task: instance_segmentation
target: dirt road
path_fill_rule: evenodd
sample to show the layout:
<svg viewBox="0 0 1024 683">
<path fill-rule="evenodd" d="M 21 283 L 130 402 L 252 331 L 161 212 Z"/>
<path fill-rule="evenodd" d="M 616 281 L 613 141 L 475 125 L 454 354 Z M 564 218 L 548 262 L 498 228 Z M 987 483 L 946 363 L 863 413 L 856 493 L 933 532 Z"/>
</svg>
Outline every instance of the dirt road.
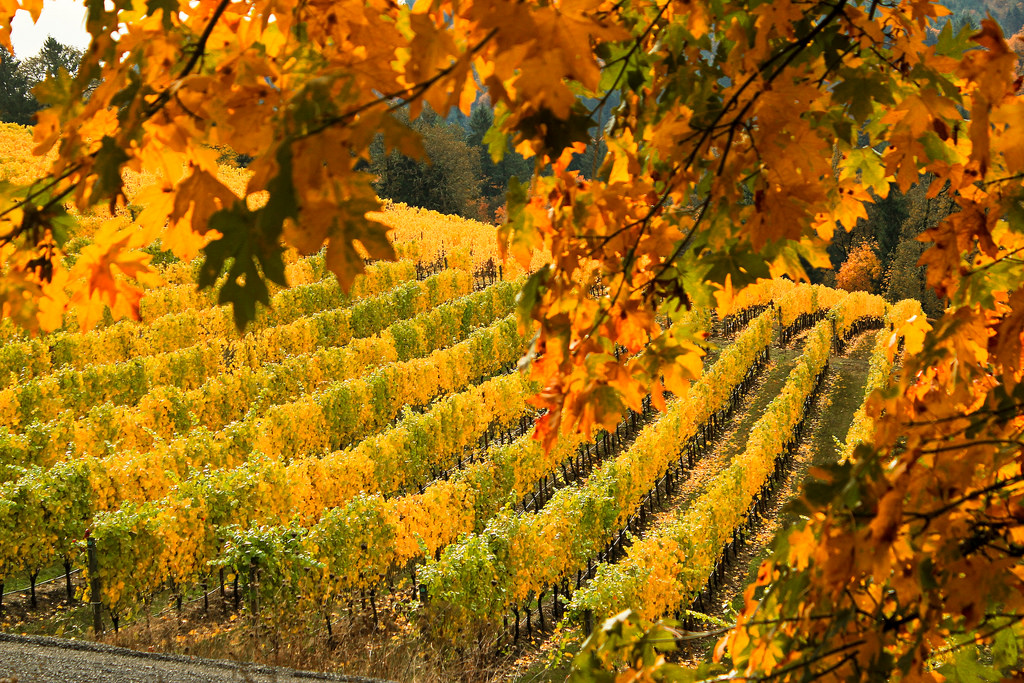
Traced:
<svg viewBox="0 0 1024 683">
<path fill-rule="evenodd" d="M 155 653 L 145 653 L 93 643 L 37 636 L 16 636 L 0 633 L 0 683 L 124 683 L 133 682 L 198 683 L 252 682 L 257 683 L 307 683 L 311 681 L 336 681 L 354 683 L 389 683 L 380 679 L 331 675 L 225 661 Z"/>
</svg>

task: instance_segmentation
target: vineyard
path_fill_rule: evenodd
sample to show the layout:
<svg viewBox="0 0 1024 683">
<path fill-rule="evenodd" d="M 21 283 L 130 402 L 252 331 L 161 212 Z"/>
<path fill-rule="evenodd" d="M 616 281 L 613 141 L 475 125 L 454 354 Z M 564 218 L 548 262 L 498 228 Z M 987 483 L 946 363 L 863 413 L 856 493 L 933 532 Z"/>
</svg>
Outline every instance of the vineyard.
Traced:
<svg viewBox="0 0 1024 683">
<path fill-rule="evenodd" d="M 751 540 L 808 430 L 831 359 L 844 356 L 850 344 L 870 349 L 861 404 L 832 459 L 847 458 L 872 431 L 871 396 L 893 382 L 905 331 L 924 318 L 918 303 L 769 279 L 741 291 L 728 309 L 697 308 L 659 321 L 663 336 L 704 339 L 703 374 L 677 396 L 644 396 L 619 424 L 586 437 L 565 435 L 548 450 L 531 436 L 538 412 L 529 399 L 539 388 L 517 369 L 534 331 L 514 314 L 526 271 L 500 262 L 491 226 L 395 204 L 382 213 L 401 260 L 371 263 L 346 294 L 326 269 L 323 254 L 289 258 L 286 287 L 275 291 L 242 336 L 236 333 L 230 310 L 190 284 L 198 264 L 173 262 L 161 267 L 162 281 L 141 297 L 138 321 L 104 318 L 89 332 L 79 332 L 73 310 L 60 331 L 34 338 L 6 326 L 0 358 L 0 604 L 7 628 L 56 632 L 47 605 L 62 601 L 72 616 L 57 621 L 84 636 L 120 639 L 159 618 L 216 623 L 218 633 L 255 628 L 287 613 L 304 615 L 305 637 L 326 642 L 368 629 L 415 642 L 469 643 L 496 661 L 571 643 L 626 608 L 646 618 L 675 617 L 693 629 L 717 622 L 708 609 L 739 547 Z M 715 455 L 723 436 L 748 414 L 744 446 L 724 460 Z M 750 405 L 775 373 L 777 384 L 756 411 Z"/>
<path fill-rule="evenodd" d="M 959 0 L 764 2 L 366 0 L 360 3 L 235 0 L 88 2 L 77 48 L 50 37 L 35 57 L 15 53 L 14 41 L 50 22 L 45 0 L 2 0 L 0 37 L 0 682 L 121 683 L 159 660 L 162 680 L 286 680 L 628 683 L 1019 680 L 1024 677 L 1024 91 L 1024 2 L 986 3 L 987 14 Z M 185 674 L 196 657 L 209 674 Z"/>
</svg>

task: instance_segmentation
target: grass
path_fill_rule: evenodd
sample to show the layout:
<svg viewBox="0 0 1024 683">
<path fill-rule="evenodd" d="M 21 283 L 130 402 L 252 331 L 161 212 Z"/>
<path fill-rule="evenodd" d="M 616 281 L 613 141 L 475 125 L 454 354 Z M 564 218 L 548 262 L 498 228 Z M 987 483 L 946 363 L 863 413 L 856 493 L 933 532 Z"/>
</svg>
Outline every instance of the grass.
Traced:
<svg viewBox="0 0 1024 683">
<path fill-rule="evenodd" d="M 27 597 L 30 584 L 29 577 L 25 574 L 9 576 L 5 579 L 4 592 L 20 590 L 24 590 Z M 40 587 L 39 584 L 45 581 L 51 580 L 63 577 L 65 571 L 62 563 L 57 563 L 40 570 L 39 574 L 36 581 L 38 591 Z"/>
<path fill-rule="evenodd" d="M 781 350 L 773 348 L 771 352 L 771 365 L 766 369 L 747 404 L 740 409 L 741 411 L 730 423 L 726 438 L 718 445 L 712 453 L 702 458 L 690 472 L 686 481 L 681 484 L 681 493 L 672 512 L 683 509 L 697 499 L 720 472 L 730 465 L 733 459 L 742 453 L 746 446 L 745 437 L 763 413 L 767 406 L 783 387 L 796 363 L 800 351 L 788 350 Z"/>
<path fill-rule="evenodd" d="M 874 343 L 874 332 L 869 332 L 856 341 L 849 349 L 846 357 L 832 358 L 817 412 L 811 414 L 810 436 L 804 443 L 793 472 L 789 475 L 785 487 L 780 493 L 780 498 L 789 499 L 798 494 L 808 469 L 835 461 L 839 444 L 843 443 L 853 420 L 853 415 L 862 403 L 867 379 L 867 361 Z M 755 580 L 761 563 L 770 555 L 777 534 L 789 529 L 799 521 L 799 516 L 791 510 L 789 505 L 780 504 L 780 509 L 768 529 L 771 535 L 747 563 L 743 586 Z M 742 595 L 738 594 L 731 600 L 731 608 L 737 612 L 742 606 Z"/>
</svg>

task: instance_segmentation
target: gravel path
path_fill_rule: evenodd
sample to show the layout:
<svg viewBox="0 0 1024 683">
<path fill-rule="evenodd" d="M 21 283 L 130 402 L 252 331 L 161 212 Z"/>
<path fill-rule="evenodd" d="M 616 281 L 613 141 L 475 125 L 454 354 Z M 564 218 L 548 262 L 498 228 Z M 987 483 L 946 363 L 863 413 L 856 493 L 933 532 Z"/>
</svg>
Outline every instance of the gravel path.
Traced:
<svg viewBox="0 0 1024 683">
<path fill-rule="evenodd" d="M 251 682 L 266 683 L 306 683 L 310 681 L 339 681 L 353 683 L 389 683 L 380 679 L 303 672 L 289 669 L 157 653 L 146 653 L 94 643 L 39 636 L 16 636 L 0 633 L 0 683 L 125 683 L 129 682 L 202 683 Z"/>
</svg>

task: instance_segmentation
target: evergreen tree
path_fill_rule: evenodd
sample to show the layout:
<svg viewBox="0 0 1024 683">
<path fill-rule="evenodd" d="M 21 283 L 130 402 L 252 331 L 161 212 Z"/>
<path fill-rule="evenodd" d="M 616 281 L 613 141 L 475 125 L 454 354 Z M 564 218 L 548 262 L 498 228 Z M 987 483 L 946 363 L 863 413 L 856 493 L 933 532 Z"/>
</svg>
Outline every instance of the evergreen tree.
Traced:
<svg viewBox="0 0 1024 683">
<path fill-rule="evenodd" d="M 0 121 L 7 123 L 13 123 L 28 125 L 32 123 L 32 117 L 39 107 L 38 103 L 30 91 L 31 85 L 23 64 L 4 48 L 0 46 Z"/>
<path fill-rule="evenodd" d="M 28 125 L 33 124 L 33 115 L 41 106 L 31 90 L 49 78 L 57 78 L 63 73 L 73 77 L 77 72 L 83 56 L 82 50 L 61 43 L 51 36 L 47 38 L 38 54 L 24 61 L 17 59 L 5 49 L 0 46 L 0 121 Z"/>
<path fill-rule="evenodd" d="M 569 167 L 570 169 L 579 171 L 582 176 L 589 179 L 595 178 L 607 152 L 607 146 L 601 136 L 591 138 L 584 151 L 580 154 L 575 156 Z"/>
<path fill-rule="evenodd" d="M 618 106 L 620 101 L 620 97 L 617 91 L 612 91 L 605 99 L 583 98 L 584 105 L 592 112 L 596 125 L 590 129 L 590 139 L 585 150 L 580 154 L 575 156 L 568 168 L 579 171 L 582 176 L 588 179 L 595 178 L 607 152 L 607 147 L 602 132 Z"/>
<path fill-rule="evenodd" d="M 467 125 L 468 129 L 467 143 L 477 150 L 482 174 L 482 196 L 487 206 L 488 220 L 492 219 L 496 210 L 505 204 L 505 197 L 511 178 L 515 177 L 524 184 L 532 174 L 532 165 L 507 144 L 502 158 L 495 162 L 490 151 L 487 136 L 494 122 L 494 113 L 488 99 L 484 97 L 473 106 Z"/>
<path fill-rule="evenodd" d="M 479 156 L 466 139 L 465 132 L 460 125 L 447 123 L 428 109 L 414 122 L 410 123 L 406 110 L 399 110 L 395 116 L 404 125 L 408 125 L 421 134 L 425 160 L 411 158 L 396 150 L 385 150 L 379 138 L 371 147 L 370 171 L 378 177 L 374 187 L 380 197 L 445 213 L 480 218 L 479 206 L 481 179 Z"/>
<path fill-rule="evenodd" d="M 30 82 L 34 85 L 42 82 L 49 78 L 56 78 L 63 72 L 70 76 L 75 76 L 77 72 L 83 56 L 83 52 L 75 47 L 63 44 L 50 35 L 44 42 L 38 54 L 24 62 L 24 67 Z"/>
</svg>

